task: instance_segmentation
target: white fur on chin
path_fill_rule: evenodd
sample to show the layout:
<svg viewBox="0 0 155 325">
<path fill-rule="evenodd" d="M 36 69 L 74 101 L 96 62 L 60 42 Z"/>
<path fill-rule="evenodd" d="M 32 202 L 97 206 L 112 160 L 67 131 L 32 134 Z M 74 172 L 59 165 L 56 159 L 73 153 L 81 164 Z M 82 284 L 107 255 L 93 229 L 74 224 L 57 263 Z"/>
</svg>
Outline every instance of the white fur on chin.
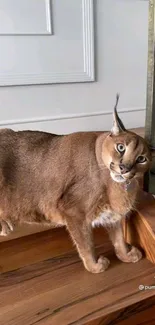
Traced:
<svg viewBox="0 0 155 325">
<path fill-rule="evenodd" d="M 120 175 L 115 174 L 113 171 L 110 171 L 111 178 L 116 182 L 121 183 L 126 182 L 126 180 Z"/>
</svg>

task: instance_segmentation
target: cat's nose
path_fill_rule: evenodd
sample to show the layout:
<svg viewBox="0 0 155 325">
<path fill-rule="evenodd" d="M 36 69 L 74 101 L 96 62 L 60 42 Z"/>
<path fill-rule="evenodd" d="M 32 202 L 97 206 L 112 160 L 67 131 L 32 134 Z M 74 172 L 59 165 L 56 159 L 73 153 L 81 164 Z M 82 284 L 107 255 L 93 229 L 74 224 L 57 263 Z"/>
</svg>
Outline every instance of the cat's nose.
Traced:
<svg viewBox="0 0 155 325">
<path fill-rule="evenodd" d="M 126 164 L 126 165 L 121 163 L 119 166 L 121 171 L 121 174 L 124 174 L 128 172 L 132 169 L 132 166 L 130 164 Z"/>
</svg>

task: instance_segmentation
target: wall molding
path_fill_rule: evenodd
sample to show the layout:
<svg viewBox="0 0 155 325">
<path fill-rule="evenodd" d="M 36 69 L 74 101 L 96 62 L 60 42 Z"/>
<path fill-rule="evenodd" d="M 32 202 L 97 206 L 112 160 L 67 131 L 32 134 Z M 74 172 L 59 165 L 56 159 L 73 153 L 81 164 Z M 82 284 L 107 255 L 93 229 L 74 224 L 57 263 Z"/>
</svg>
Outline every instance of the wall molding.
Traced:
<svg viewBox="0 0 155 325">
<path fill-rule="evenodd" d="M 52 17 L 51 4 L 51 0 L 43 0 L 45 1 L 46 17 L 46 31 L 40 31 L 36 32 L 34 31 L 30 31 L 28 32 L 27 30 L 23 31 L 13 32 L 0 32 L 0 36 L 31 36 L 52 35 Z"/>
<path fill-rule="evenodd" d="M 61 72 L 37 73 L 30 73 L 26 74 L 26 73 L 11 74 L 7 73 L 7 74 L 0 73 L 0 86 L 27 85 L 47 84 L 60 83 L 71 83 L 86 82 L 90 82 L 95 81 L 94 72 L 94 19 L 93 0 L 82 0 L 82 29 L 83 33 L 82 37 L 83 41 L 83 67 L 82 71 L 66 71 L 62 73 Z M 51 8 L 49 4 L 47 11 L 47 15 Z M 45 0 L 48 1 L 50 0 Z"/>
<path fill-rule="evenodd" d="M 47 31 L 47 35 L 50 34 L 48 35 L 52 35 L 52 14 L 51 1 L 49 0 L 45 0 L 46 6 L 46 21 Z"/>
<path fill-rule="evenodd" d="M 88 81 L 94 81 L 95 77 L 94 76 L 94 19 L 93 14 L 94 16 L 93 4 L 93 0 L 82 0 L 82 4 L 83 22 L 83 44 L 84 64 L 84 71 L 89 79 Z"/>
<path fill-rule="evenodd" d="M 0 73 L 0 86 L 14 86 L 31 85 L 43 84 L 64 83 L 68 83 L 83 82 L 87 82 L 92 81 L 94 80 L 90 78 L 92 77 L 88 75 L 87 72 L 68 72 L 66 71 L 65 73 L 61 73 L 57 72 L 56 73 L 28 74 L 13 74 L 15 75 L 7 74 L 8 75 Z"/>
<path fill-rule="evenodd" d="M 0 121 L 0 127 L 12 125 L 38 123 L 51 121 L 68 120 L 85 118 L 96 117 L 104 116 L 108 116 L 113 114 L 113 111 L 97 111 L 99 112 L 80 113 L 71 114 L 67 114 L 51 116 L 46 116 L 30 118 L 23 119 L 7 120 Z M 126 109 L 119 110 L 119 114 L 125 114 L 137 112 L 145 112 L 146 109 L 144 108 L 124 108 Z"/>
</svg>

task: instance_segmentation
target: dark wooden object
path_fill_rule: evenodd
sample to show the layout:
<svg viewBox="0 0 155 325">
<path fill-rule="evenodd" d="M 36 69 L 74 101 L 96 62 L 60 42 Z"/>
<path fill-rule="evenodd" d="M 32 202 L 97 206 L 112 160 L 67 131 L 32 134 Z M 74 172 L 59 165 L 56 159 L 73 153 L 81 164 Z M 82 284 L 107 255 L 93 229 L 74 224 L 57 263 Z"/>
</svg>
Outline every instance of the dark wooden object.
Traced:
<svg viewBox="0 0 155 325">
<path fill-rule="evenodd" d="M 138 211 L 132 215 L 130 219 L 125 221 L 125 237 L 127 242 L 134 245 L 142 247 L 146 256 L 151 262 L 155 264 L 155 201 L 154 197 L 150 194 L 149 193 L 141 192 L 140 199 L 140 206 Z"/>
</svg>

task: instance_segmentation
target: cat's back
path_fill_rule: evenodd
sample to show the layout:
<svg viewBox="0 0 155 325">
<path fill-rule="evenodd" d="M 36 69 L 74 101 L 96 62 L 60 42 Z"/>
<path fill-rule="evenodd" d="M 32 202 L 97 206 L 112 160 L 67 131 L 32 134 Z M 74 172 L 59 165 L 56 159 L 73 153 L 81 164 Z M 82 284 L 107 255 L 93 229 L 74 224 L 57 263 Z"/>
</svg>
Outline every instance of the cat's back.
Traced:
<svg viewBox="0 0 155 325">
<path fill-rule="evenodd" d="M 1 151 L 4 147 L 6 150 L 10 147 L 11 148 L 14 142 L 15 134 L 15 132 L 11 129 L 3 128 L 5 129 L 0 129 L 0 149 Z"/>
<path fill-rule="evenodd" d="M 39 131 L 32 131 L 28 130 L 24 131 L 14 131 L 11 129 L 0 129 L 0 169 L 5 171 L 11 168 L 10 172 L 18 174 L 27 170 L 31 173 L 34 173 L 37 169 L 41 177 L 43 169 L 46 175 L 47 169 L 56 174 L 59 169 L 59 175 L 67 172 L 67 168 L 73 167 L 77 169 L 81 166 L 87 165 L 90 156 L 95 158 L 95 142 L 97 137 L 99 136 L 101 132 L 80 132 L 64 135 L 60 135 Z"/>
<path fill-rule="evenodd" d="M 95 132 L 79 132 L 63 135 L 55 134 L 47 132 L 39 131 L 28 130 L 22 131 L 13 131 L 15 130 L 4 128 L 6 129 L 0 129 L 0 150 L 5 149 L 5 153 L 9 149 L 13 150 L 18 149 L 18 151 L 22 151 L 26 150 L 29 153 L 34 152 L 40 150 L 49 148 L 56 144 L 58 145 L 62 141 L 63 145 L 60 150 L 62 150 L 64 146 L 72 146 L 72 147 L 76 146 L 76 148 L 89 145 L 92 141 L 94 139 L 104 132 L 99 131 Z"/>
<path fill-rule="evenodd" d="M 54 143 L 58 136 L 50 133 L 35 131 L 14 131 L 10 129 L 1 129 L 0 132 L 0 186 L 4 185 L 17 185 L 17 178 L 19 181 L 20 177 L 28 181 L 28 175 L 31 177 L 36 168 L 40 165 L 39 169 L 41 169 L 45 160 L 47 154 L 48 157 L 49 150 L 54 144 Z"/>
<path fill-rule="evenodd" d="M 0 168 L 4 168 L 5 163 L 8 159 L 11 162 L 15 153 L 16 143 L 15 137 L 16 139 L 15 132 L 13 130 L 9 129 L 0 129 Z"/>
<path fill-rule="evenodd" d="M 6 149 L 6 151 L 9 147 L 13 149 L 15 148 L 15 146 L 19 148 L 27 144 L 27 146 L 31 146 L 34 148 L 38 146 L 44 145 L 53 139 L 57 137 L 58 137 L 58 135 L 40 131 L 32 131 L 28 130 L 24 131 L 15 131 L 11 129 L 5 128 L 4 129 L 0 129 L 0 149 L 3 149 L 4 146 Z"/>
<path fill-rule="evenodd" d="M 0 150 L 1 158 L 9 157 L 10 154 L 15 155 L 17 159 L 18 158 L 23 154 L 24 155 L 31 155 L 31 153 L 35 154 L 35 151 L 37 154 L 39 150 L 40 151 L 48 149 L 55 141 L 57 139 L 61 137 L 55 134 L 47 133 L 49 132 L 35 131 L 14 131 L 11 129 L 1 129 L 0 132 Z"/>
</svg>

